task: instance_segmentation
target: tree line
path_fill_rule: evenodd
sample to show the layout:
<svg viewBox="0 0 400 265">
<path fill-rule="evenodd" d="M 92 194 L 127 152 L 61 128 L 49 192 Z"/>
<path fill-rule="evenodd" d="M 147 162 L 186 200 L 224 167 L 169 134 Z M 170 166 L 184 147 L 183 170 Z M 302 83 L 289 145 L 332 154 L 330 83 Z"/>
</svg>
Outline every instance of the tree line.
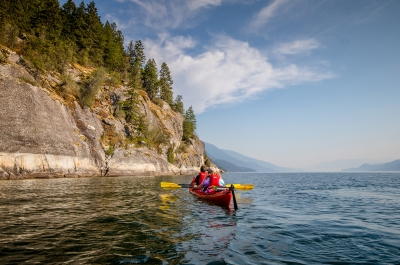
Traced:
<svg viewBox="0 0 400 265">
<path fill-rule="evenodd" d="M 24 57 L 31 66 L 36 69 L 63 72 L 67 64 L 75 62 L 88 67 L 98 68 L 89 79 L 82 82 L 80 88 L 73 88 L 73 85 L 65 86 L 61 93 L 65 96 L 74 95 L 80 99 L 81 103 L 89 107 L 93 105 L 95 96 L 106 72 L 119 78 L 129 80 L 129 88 L 127 92 L 127 99 L 119 103 L 119 111 L 139 132 L 145 121 L 138 112 L 137 90 L 144 90 L 152 101 L 157 104 L 161 99 L 169 104 L 174 111 L 181 113 L 184 117 L 183 127 L 184 131 L 183 140 L 187 140 L 194 136 L 196 125 L 196 119 L 191 106 L 185 111 L 181 94 L 173 99 L 173 81 L 168 65 L 163 61 L 159 71 L 153 58 L 146 60 L 143 44 L 140 40 L 129 42 L 128 46 L 124 48 L 124 36 L 115 23 L 107 21 L 103 24 L 93 1 L 86 5 L 83 1 L 77 6 L 73 0 L 69 0 L 61 7 L 58 0 L 0 0 L 0 42 L 14 50 Z M 71 81 L 66 79 L 66 84 Z"/>
</svg>

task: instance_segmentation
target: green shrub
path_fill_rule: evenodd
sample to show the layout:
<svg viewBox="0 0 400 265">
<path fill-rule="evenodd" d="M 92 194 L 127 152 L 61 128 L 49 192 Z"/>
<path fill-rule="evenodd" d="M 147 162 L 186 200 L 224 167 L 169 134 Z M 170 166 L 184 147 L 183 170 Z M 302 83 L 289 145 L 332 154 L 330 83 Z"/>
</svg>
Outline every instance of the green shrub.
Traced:
<svg viewBox="0 0 400 265">
<path fill-rule="evenodd" d="M 106 83 L 113 86 L 118 86 L 122 84 L 121 79 L 122 81 L 122 77 L 121 73 L 119 73 L 114 71 L 109 74 L 109 78 L 106 79 L 105 83 Z"/>
<path fill-rule="evenodd" d="M 177 150 L 178 153 L 184 153 L 188 152 L 188 148 L 186 143 L 185 141 L 181 141 L 179 146 Z"/>
<path fill-rule="evenodd" d="M 169 163 L 173 164 L 174 162 L 174 154 L 172 146 L 171 148 L 170 146 L 167 152 L 167 159 Z"/>
<path fill-rule="evenodd" d="M 112 156 L 113 155 L 115 150 L 114 151 L 114 146 L 113 145 L 109 145 L 108 149 L 105 151 L 105 154 L 108 156 Z"/>
<path fill-rule="evenodd" d="M 114 116 L 118 118 L 122 118 L 125 119 L 126 117 L 126 113 L 123 109 L 118 106 L 117 107 L 114 113 Z"/>
<path fill-rule="evenodd" d="M 166 143 L 167 142 L 167 138 L 165 134 L 157 127 L 153 127 L 155 128 L 148 130 L 148 132 L 146 136 L 148 140 L 148 143 L 153 146 L 158 146 Z"/>
<path fill-rule="evenodd" d="M 72 78 L 69 74 L 62 74 L 61 76 L 61 80 L 62 82 L 59 89 L 59 94 L 64 98 L 68 98 L 69 96 L 78 97 L 79 95 L 79 86 Z"/>
<path fill-rule="evenodd" d="M 158 98 L 154 98 L 153 101 L 157 106 L 162 107 L 163 107 L 164 101 L 162 99 Z"/>
<path fill-rule="evenodd" d="M 106 73 L 105 69 L 101 67 L 102 68 L 99 68 L 95 71 L 83 82 L 83 86 L 81 89 L 81 103 L 86 106 L 88 107 L 92 107 L 94 103 L 96 95 L 97 95 L 104 80 L 105 74 Z"/>
<path fill-rule="evenodd" d="M 17 43 L 17 38 L 20 32 L 19 28 L 17 26 L 9 24 L 6 24 L 0 33 L 0 42 L 4 44 L 8 47 L 12 49 L 13 49 L 17 46 L 18 42 Z"/>
</svg>

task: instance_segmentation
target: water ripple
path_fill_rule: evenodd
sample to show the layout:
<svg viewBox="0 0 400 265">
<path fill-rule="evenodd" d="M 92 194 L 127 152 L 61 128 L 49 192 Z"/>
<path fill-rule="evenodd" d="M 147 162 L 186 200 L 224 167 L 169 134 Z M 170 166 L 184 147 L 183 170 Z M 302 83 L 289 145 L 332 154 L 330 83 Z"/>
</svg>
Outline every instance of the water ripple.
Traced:
<svg viewBox="0 0 400 265">
<path fill-rule="evenodd" d="M 184 189 L 170 191 L 162 190 L 159 186 L 160 181 L 189 182 L 192 177 L 134 177 L 0 181 L 0 264 L 36 263 L 43 264 L 400 264 L 400 174 L 374 173 L 367 174 L 351 173 L 246 174 L 242 173 L 228 173 L 223 176 L 226 182 L 251 182 L 255 184 L 255 190 L 245 192 L 237 191 L 239 212 L 206 203 L 195 198 Z"/>
</svg>

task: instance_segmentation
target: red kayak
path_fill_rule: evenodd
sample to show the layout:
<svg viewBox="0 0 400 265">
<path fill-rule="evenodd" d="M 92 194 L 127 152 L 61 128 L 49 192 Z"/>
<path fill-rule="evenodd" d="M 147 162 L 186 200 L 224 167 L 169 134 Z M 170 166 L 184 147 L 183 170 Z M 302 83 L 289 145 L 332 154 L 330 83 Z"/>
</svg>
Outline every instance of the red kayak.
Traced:
<svg viewBox="0 0 400 265">
<path fill-rule="evenodd" d="M 220 188 L 213 194 L 208 194 L 200 190 L 192 189 L 194 188 L 189 188 L 189 192 L 197 197 L 210 202 L 223 206 L 229 207 L 231 199 L 232 199 L 232 193 L 230 189 L 229 188 L 225 188 L 225 189 Z"/>
</svg>

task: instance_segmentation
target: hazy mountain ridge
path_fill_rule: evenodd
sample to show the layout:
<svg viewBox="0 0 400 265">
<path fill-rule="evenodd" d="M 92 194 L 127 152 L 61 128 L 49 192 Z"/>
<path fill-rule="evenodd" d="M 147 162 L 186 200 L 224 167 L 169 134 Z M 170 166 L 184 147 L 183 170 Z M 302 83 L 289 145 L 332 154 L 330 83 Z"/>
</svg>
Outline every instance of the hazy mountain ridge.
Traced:
<svg viewBox="0 0 400 265">
<path fill-rule="evenodd" d="M 345 172 L 354 171 L 358 172 L 363 171 L 400 171 L 400 159 L 381 164 L 362 164 L 360 167 L 356 168 L 352 168 L 344 169 L 341 171 Z"/>
<path fill-rule="evenodd" d="M 255 172 L 257 171 L 251 168 L 237 166 L 227 161 L 220 159 L 212 159 L 213 162 L 220 168 L 226 171 L 233 172 Z"/>
<path fill-rule="evenodd" d="M 246 172 L 244 171 L 236 171 L 241 168 L 248 169 L 247 173 L 248 172 L 291 172 L 295 171 L 294 169 L 281 167 L 275 165 L 271 163 L 249 157 L 243 155 L 233 151 L 220 149 L 214 145 L 204 142 L 207 155 L 211 158 L 216 165 L 228 171 L 233 172 Z"/>
<path fill-rule="evenodd" d="M 378 161 L 371 159 L 362 158 L 358 159 L 340 159 L 332 161 L 328 161 L 322 162 L 311 168 L 314 171 L 340 171 L 344 169 L 351 168 L 356 168 L 363 164 L 379 164 L 380 161 Z"/>
</svg>

